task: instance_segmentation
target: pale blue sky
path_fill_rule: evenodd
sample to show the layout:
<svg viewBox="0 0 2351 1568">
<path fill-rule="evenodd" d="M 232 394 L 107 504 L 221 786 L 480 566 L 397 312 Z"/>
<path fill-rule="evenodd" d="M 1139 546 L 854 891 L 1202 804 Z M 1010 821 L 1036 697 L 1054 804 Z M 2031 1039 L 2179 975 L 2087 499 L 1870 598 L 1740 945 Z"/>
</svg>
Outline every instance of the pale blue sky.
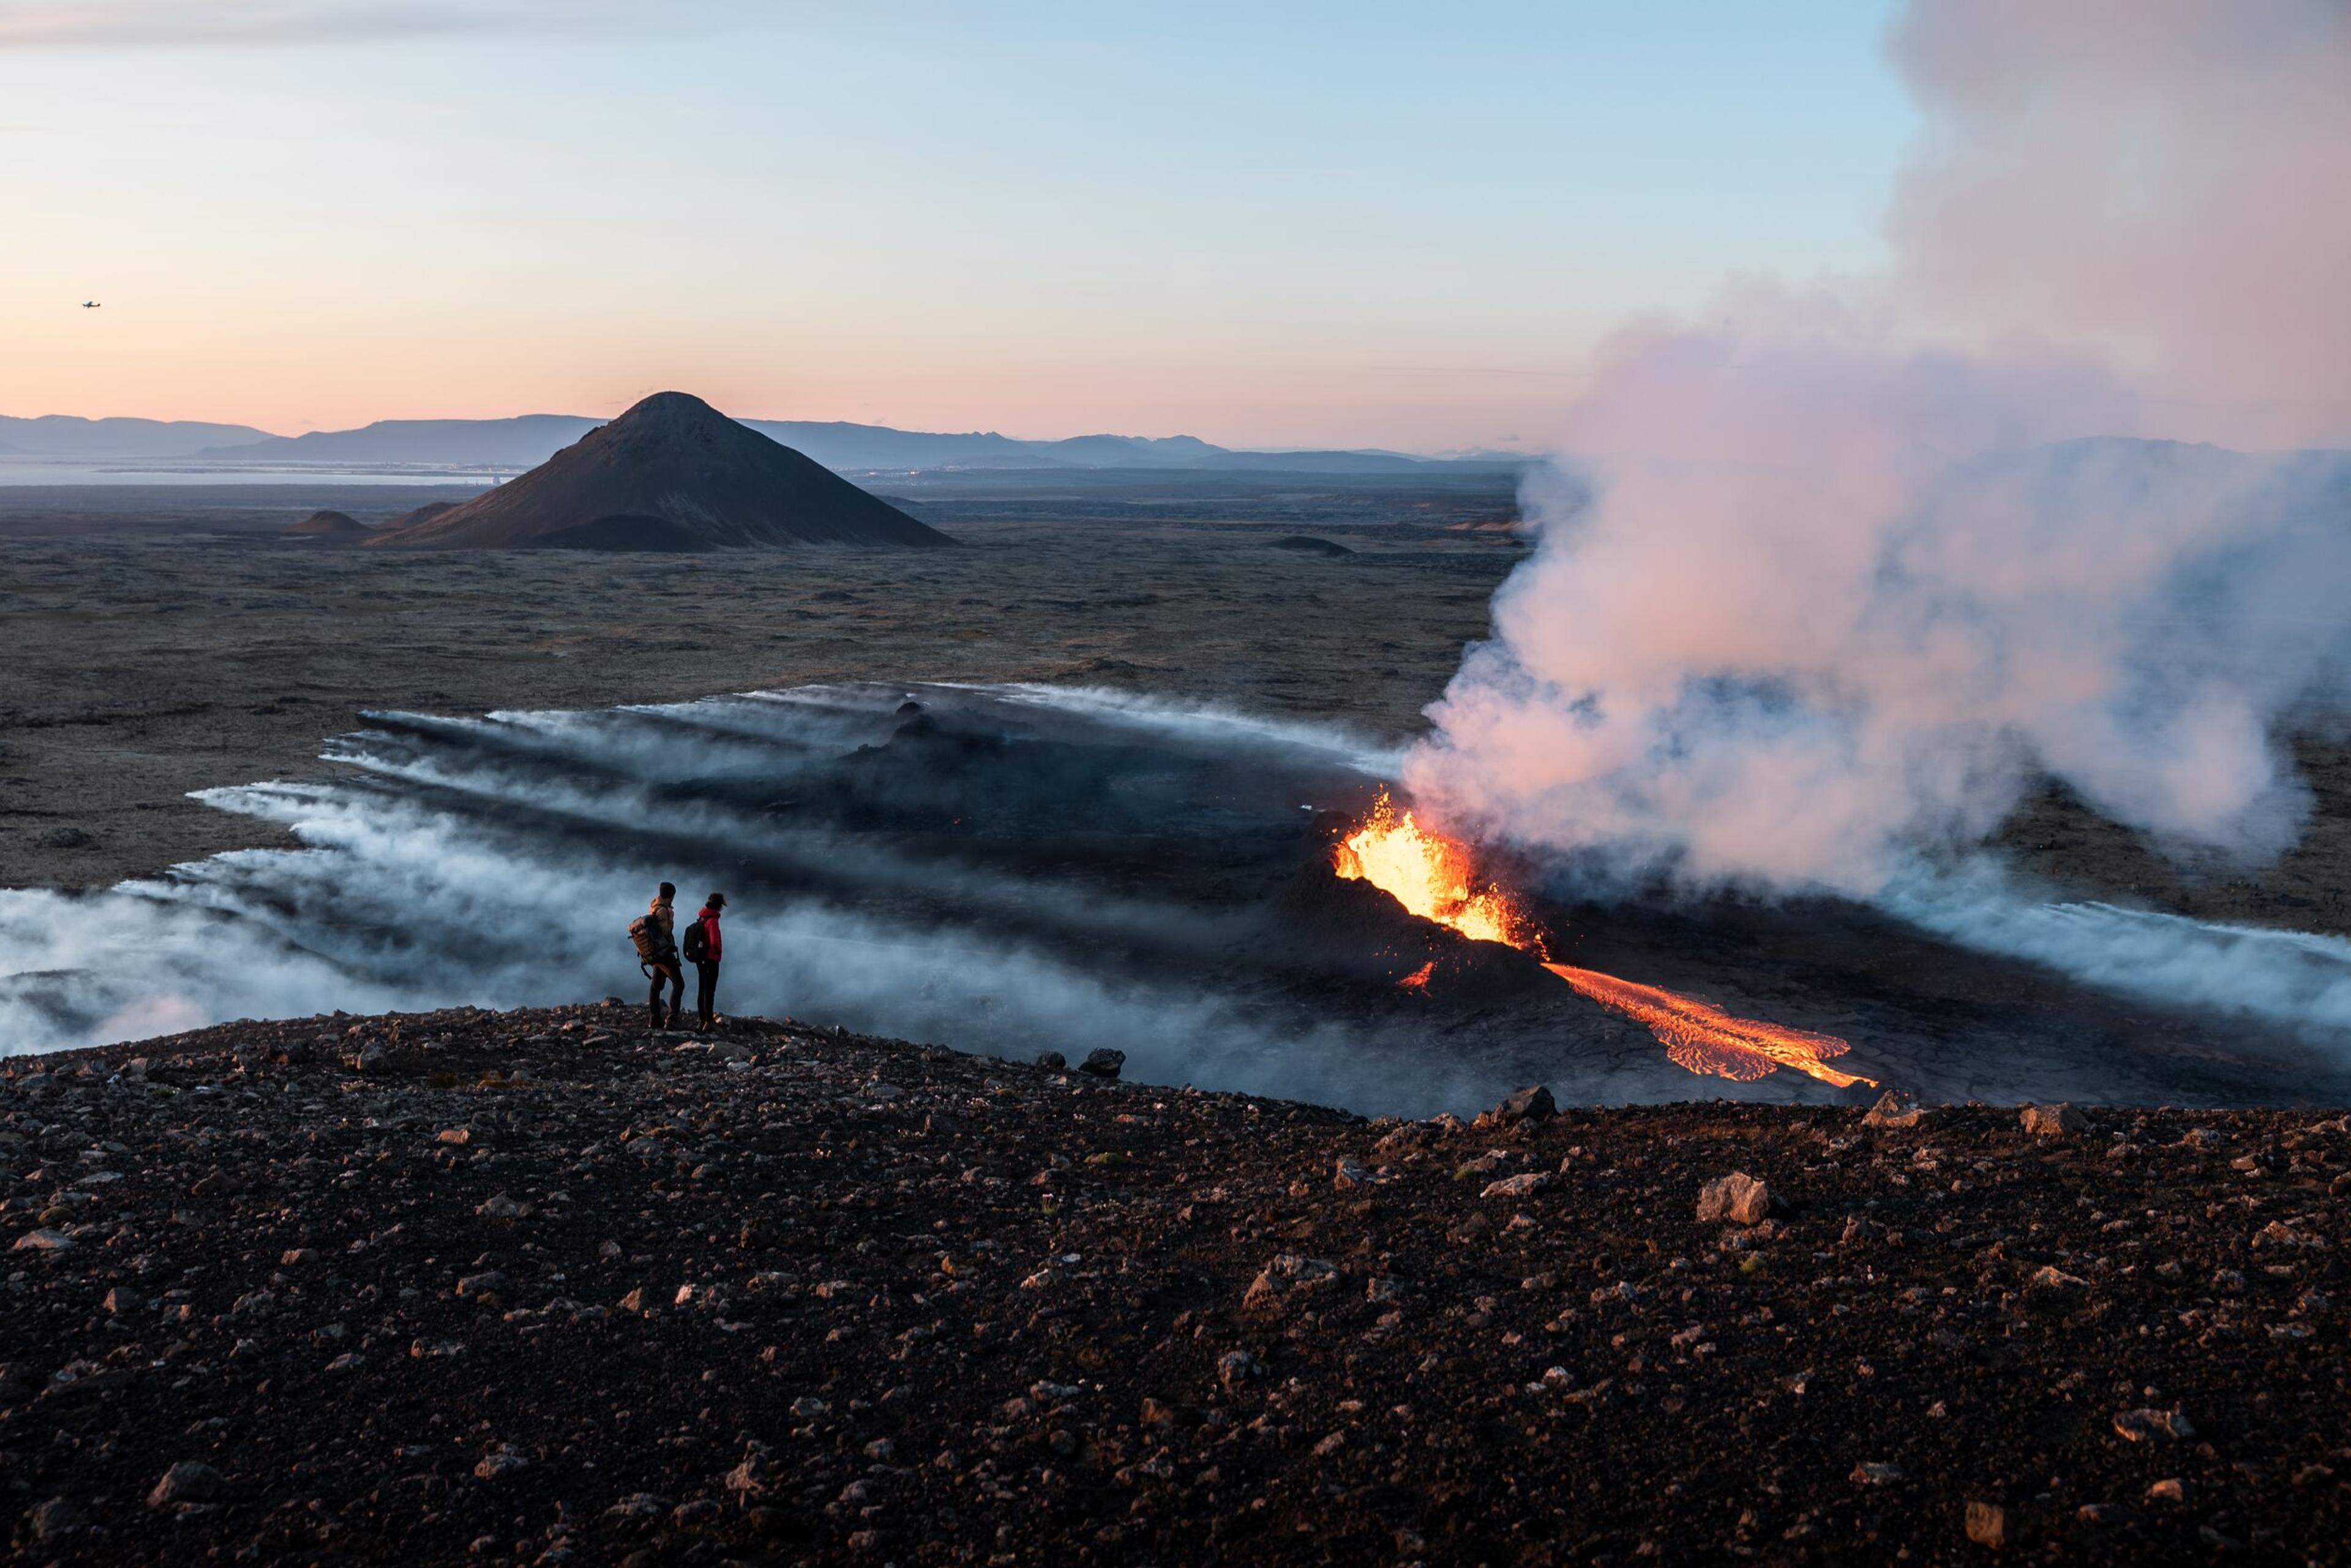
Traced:
<svg viewBox="0 0 2351 1568">
<path fill-rule="evenodd" d="M 1879 47 L 1888 5 L 1837 0 L 1780 8 L 1722 3 L 1219 5 L 569 4 L 371 5 L 350 0 L 101 5 L 0 1 L 0 410 L 240 419 L 286 430 L 392 416 L 613 411 L 652 387 L 684 385 L 743 415 L 854 419 L 1037 435 L 1184 431 L 1234 444 L 1541 445 L 1601 334 L 1640 312 L 1698 310 L 1728 277 L 1870 271 L 1881 262 L 1880 214 L 1913 120 Z"/>
</svg>

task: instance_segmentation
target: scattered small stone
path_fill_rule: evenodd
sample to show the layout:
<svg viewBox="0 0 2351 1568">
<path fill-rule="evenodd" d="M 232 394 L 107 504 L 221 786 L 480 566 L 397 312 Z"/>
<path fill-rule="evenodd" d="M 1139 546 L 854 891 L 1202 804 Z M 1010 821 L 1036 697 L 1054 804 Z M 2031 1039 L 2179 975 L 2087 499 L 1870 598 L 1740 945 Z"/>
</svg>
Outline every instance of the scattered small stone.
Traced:
<svg viewBox="0 0 2351 1568">
<path fill-rule="evenodd" d="M 2182 1440 L 2195 1437 L 2195 1428 L 2185 1415 L 2178 1409 L 2137 1408 L 2124 1411 L 2114 1416 L 2113 1429 L 2126 1440 L 2136 1443 L 2156 1440 Z"/>
<path fill-rule="evenodd" d="M 30 1512 L 29 1524 L 34 1540 L 45 1543 L 59 1541 L 87 1528 L 87 1521 L 79 1511 L 65 1498 L 52 1498 L 36 1506 Z"/>
<path fill-rule="evenodd" d="M 150 1492 L 146 1500 L 148 1507 L 155 1509 L 215 1501 L 226 1496 L 230 1488 L 225 1476 L 202 1461 L 184 1460 L 172 1464 Z"/>
<path fill-rule="evenodd" d="M 661 1516 L 667 1512 L 670 1506 L 666 1499 L 649 1492 L 637 1492 L 626 1496 L 604 1511 L 606 1517 L 625 1520 L 636 1520 Z"/>
<path fill-rule="evenodd" d="M 2186 1481 L 2179 1478 L 2158 1479 L 2148 1487 L 2147 1496 L 2152 1501 L 2183 1506 L 2187 1500 L 2188 1490 Z"/>
<path fill-rule="evenodd" d="M 1217 1359 L 1217 1373 L 1219 1384 L 1228 1392 L 1238 1392 L 1243 1385 L 1265 1376 L 1266 1369 L 1263 1363 L 1251 1354 L 1241 1350 L 1234 1350 L 1226 1353 Z"/>
<path fill-rule="evenodd" d="M 1730 1175 L 1705 1183 L 1699 1193 L 1696 1217 L 1700 1223 L 1731 1222 L 1752 1227 L 1769 1217 L 1771 1197 L 1764 1182 L 1735 1170 Z"/>
<path fill-rule="evenodd" d="M 477 1479 L 485 1480 L 498 1479 L 528 1468 L 530 1461 L 523 1453 L 509 1445 L 501 1443 L 483 1457 L 475 1466 L 473 1472 Z"/>
<path fill-rule="evenodd" d="M 2022 1108 L 2020 1120 L 2024 1131 L 2036 1136 L 2050 1137 L 2075 1134 L 2088 1131 L 2090 1124 L 2087 1116 L 2069 1103 L 2044 1105 L 2028 1104 Z"/>
<path fill-rule="evenodd" d="M 1546 1086 L 1536 1085 L 1520 1088 L 1479 1117 L 1475 1124 L 1481 1126 L 1504 1126 L 1529 1122 L 1541 1122 L 1555 1117 L 1557 1110 L 1555 1100 Z"/>
<path fill-rule="evenodd" d="M 1050 1071 L 1062 1071 L 1068 1067 L 1066 1058 L 1061 1051 L 1049 1050 L 1040 1053 L 1036 1060 L 1039 1067 Z"/>
<path fill-rule="evenodd" d="M 1261 1311 L 1279 1308 L 1297 1295 L 1314 1291 L 1335 1282 L 1341 1276 L 1334 1263 L 1297 1254 L 1277 1255 L 1258 1275 L 1245 1293 L 1242 1304 L 1245 1311 Z"/>
<path fill-rule="evenodd" d="M 1965 1505 L 1964 1526 L 1966 1534 L 1970 1542 L 1994 1550 L 2004 1549 L 2010 1542 L 2011 1526 L 2009 1509 L 2000 1504 L 1971 1500 Z"/>
<path fill-rule="evenodd" d="M 1907 1091 L 1888 1088 L 1863 1118 L 1864 1126 L 1903 1129 L 1917 1127 L 1926 1120 L 1927 1113 L 1918 1103 L 1915 1095 Z"/>
</svg>

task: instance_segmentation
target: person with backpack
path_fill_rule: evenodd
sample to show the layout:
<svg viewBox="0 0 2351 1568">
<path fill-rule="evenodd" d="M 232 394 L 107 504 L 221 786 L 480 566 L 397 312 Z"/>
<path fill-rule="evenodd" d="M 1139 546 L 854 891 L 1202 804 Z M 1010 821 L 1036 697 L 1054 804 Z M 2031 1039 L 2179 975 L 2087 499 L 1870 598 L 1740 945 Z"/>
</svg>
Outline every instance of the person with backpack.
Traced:
<svg viewBox="0 0 2351 1568">
<path fill-rule="evenodd" d="M 716 1019 L 715 997 L 722 954 L 720 918 L 726 901 L 723 893 L 712 892 L 684 937 L 684 956 L 697 968 L 697 1029 L 708 1031 Z"/>
<path fill-rule="evenodd" d="M 643 971 L 651 977 L 650 1007 L 652 1030 L 675 1025 L 683 1013 L 684 982 L 674 935 L 674 884 L 663 882 L 646 914 L 632 923 L 628 931 Z M 671 988 L 670 1005 L 664 1017 L 664 994 L 665 985 Z"/>
</svg>

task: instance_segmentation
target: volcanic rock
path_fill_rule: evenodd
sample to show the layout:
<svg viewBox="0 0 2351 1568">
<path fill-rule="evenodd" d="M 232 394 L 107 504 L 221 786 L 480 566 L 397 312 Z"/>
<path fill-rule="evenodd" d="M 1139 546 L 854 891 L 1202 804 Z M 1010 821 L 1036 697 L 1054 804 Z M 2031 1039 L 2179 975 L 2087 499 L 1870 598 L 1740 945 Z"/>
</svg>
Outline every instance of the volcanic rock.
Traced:
<svg viewBox="0 0 2351 1568">
<path fill-rule="evenodd" d="M 1914 1095 L 1906 1091 L 1888 1088 L 1863 1119 L 1863 1125 L 1876 1127 L 1909 1128 L 1920 1125 L 1927 1116 L 1926 1111 L 1919 1106 Z"/>
<path fill-rule="evenodd" d="M 29 1522 L 35 1540 L 45 1543 L 60 1540 L 86 1528 L 87 1521 L 69 1500 L 62 1498 L 53 1498 L 39 1504 L 31 1512 Z"/>
<path fill-rule="evenodd" d="M 366 537 L 372 530 L 347 514 L 331 509 L 318 511 L 285 529 L 288 537 L 312 538 L 346 542 Z"/>
<path fill-rule="evenodd" d="M 2193 1437 L 2196 1430 L 2184 1413 L 2175 1409 L 2137 1408 L 2118 1413 L 2112 1421 L 2115 1431 L 2127 1440 L 2136 1443 L 2156 1439 L 2177 1440 Z"/>
<path fill-rule="evenodd" d="M 1556 1102 L 1546 1086 L 1537 1085 L 1519 1089 L 1489 1111 L 1480 1114 L 1473 1124 L 1479 1126 L 1503 1126 L 1529 1121 L 1537 1122 L 1547 1120 L 1557 1113 Z"/>
<path fill-rule="evenodd" d="M 2069 1103 L 2046 1105 L 2028 1104 L 2022 1107 L 2020 1115 L 2021 1124 L 2025 1131 L 2037 1136 L 2058 1136 L 2081 1133 L 2088 1129 L 2089 1122 L 2085 1114 Z"/>
<path fill-rule="evenodd" d="M 2331 1182 L 2351 1166 L 2351 1134 L 2331 1112 L 2104 1111 L 2140 1154 L 2126 1166 L 2091 1140 L 2021 1138 L 2014 1108 L 1947 1107 L 1930 1142 L 1864 1133 L 1858 1108 L 1705 1103 L 1575 1110 L 1494 1136 L 1446 1115 L 1407 1124 L 1240 1094 L 1146 1088 L 783 1020 L 730 1019 L 748 1064 L 642 1029 L 621 1005 L 222 1025 L 165 1040 L 59 1054 L 0 1082 L 2 1241 L 53 1224 L 76 1248 L 19 1254 L 0 1332 L 0 1430 L 25 1556 L 39 1499 L 69 1499 L 92 1525 L 33 1560 L 72 1563 L 851 1561 L 870 1531 L 896 1562 L 1233 1563 L 1684 1561 L 1957 1561 L 1969 1500 L 2001 1509 L 1998 1549 L 2119 1561 L 2206 1562 L 2221 1530 L 2262 1562 L 2335 1557 L 2350 1440 L 2343 1249 L 2252 1243 L 2270 1221 L 2333 1240 L 2351 1220 Z M 1729 1235 L 1672 1197 L 1747 1166 L 1803 1185 L 1800 1208 Z M 229 1471 L 234 1491 L 141 1510 L 136 1502 L 178 1461 Z M 1725 1462 L 1723 1409 L 1787 1438 Z M 2126 1512 L 2166 1472 L 2191 1501 Z M 120 1176 L 69 1207 L 88 1154 Z M 2256 1185 L 2210 1151 L 2272 1157 Z M 383 1047 L 381 1071 L 348 1073 L 341 1052 Z M 2031 1287 L 2053 1265 L 2090 1286 Z M 2179 1412 L 2211 1413 L 2209 1448 Z M 1351 1161 L 1374 1186 L 1326 1179 Z"/>
<path fill-rule="evenodd" d="M 1697 1218 L 1701 1224 L 1727 1220 L 1745 1226 L 1756 1225 L 1770 1216 L 1771 1201 L 1769 1191 L 1764 1182 L 1736 1170 L 1725 1176 L 1707 1183 L 1701 1187 L 1697 1207 Z"/>
<path fill-rule="evenodd" d="M 818 544 L 940 546 L 953 541 L 802 455 L 737 423 L 688 393 L 655 393 L 527 474 L 428 518 L 395 526 L 368 541 L 372 548 L 550 548 L 672 552 Z"/>
<path fill-rule="evenodd" d="M 172 1464 L 150 1492 L 146 1500 L 150 1508 L 165 1508 L 185 1503 L 200 1503 L 216 1500 L 228 1493 L 228 1482 L 220 1472 L 201 1461 L 184 1460 Z"/>
<path fill-rule="evenodd" d="M 1244 1294 L 1242 1304 L 1245 1311 L 1262 1311 L 1280 1306 L 1293 1296 L 1311 1292 L 1332 1284 L 1340 1278 L 1339 1270 L 1331 1262 L 1297 1254 L 1284 1254 L 1275 1257 L 1258 1275 Z"/>
<path fill-rule="evenodd" d="M 1966 1506 L 1964 1519 L 1965 1531 L 1969 1540 L 1974 1543 L 1996 1550 L 2004 1548 L 2009 1542 L 2010 1525 L 2008 1510 L 2001 1505 L 1970 1500 Z"/>
<path fill-rule="evenodd" d="M 1124 1052 L 1113 1049 L 1099 1048 L 1090 1051 L 1080 1066 L 1079 1071 L 1097 1078 L 1116 1079 L 1121 1075 L 1125 1061 Z"/>
</svg>

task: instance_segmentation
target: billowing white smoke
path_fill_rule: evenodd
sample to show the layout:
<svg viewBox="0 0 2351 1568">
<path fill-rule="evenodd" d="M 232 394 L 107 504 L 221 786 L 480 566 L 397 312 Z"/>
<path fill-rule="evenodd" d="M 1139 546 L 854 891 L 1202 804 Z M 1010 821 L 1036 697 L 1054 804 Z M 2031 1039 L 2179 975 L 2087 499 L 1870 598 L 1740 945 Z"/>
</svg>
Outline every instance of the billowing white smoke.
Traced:
<svg viewBox="0 0 2351 1568">
<path fill-rule="evenodd" d="M 1614 343 L 1565 434 L 1562 468 L 1528 486 L 1526 510 L 1539 547 L 1496 598 L 1494 641 L 1475 648 L 1433 714 L 1438 732 L 1406 760 L 1407 782 L 1464 827 L 1683 881 L 1876 893 L 1924 846 L 1971 842 L 1994 828 L 2039 771 L 2057 775 L 2104 812 L 2170 841 L 2261 856 L 2291 842 L 2306 799 L 2273 737 L 2281 717 L 2340 691 L 2351 637 L 2351 463 L 2105 438 L 2218 429 L 2280 437 L 2351 434 L 2350 271 L 2351 105 L 2351 7 L 2294 0 L 2119 0 L 2073 6 L 1917 0 L 1895 37 L 1929 129 L 1897 202 L 1894 276 L 1837 293 L 1744 290 L 1704 329 L 1640 329 Z"/>
<path fill-rule="evenodd" d="M 2343 297 L 2351 265 L 2351 15 L 2341 0 L 1913 0 L 1891 41 L 1925 124 L 1891 214 L 1899 297 L 1926 320 L 1978 337 L 2064 344 L 2095 352 L 2147 386 L 2168 434 L 2251 447 L 2351 444 L 2351 318 Z"/>
<path fill-rule="evenodd" d="M 1511 1060 L 1432 1059 L 1418 1023 L 1392 1038 L 1273 1011 L 1248 994 L 1140 979 L 1088 959 L 1101 942 L 1139 933 L 1210 954 L 1249 932 L 1184 906 L 935 852 L 913 854 L 891 840 L 781 821 L 718 795 L 667 794 L 683 781 L 730 778 L 781 791 L 807 756 L 832 763 L 892 733 L 896 696 L 860 702 L 815 689 L 604 714 L 507 713 L 478 719 L 377 715 L 391 728 L 337 737 L 329 755 L 366 778 L 208 791 L 208 803 L 286 826 L 305 848 L 230 852 L 93 894 L 0 889 L 0 1056 L 152 1036 L 233 1019 L 467 1005 L 538 1007 L 622 991 L 640 1018 L 645 984 L 622 933 L 664 871 L 683 884 L 685 905 L 713 883 L 736 889 L 721 1004 L 729 1011 L 808 1019 L 1010 1055 L 1116 1044 L 1133 1079 L 1294 1095 L 1380 1111 L 1476 1110 L 1513 1088 L 1526 1071 Z M 1208 748 L 1245 772 L 1279 758 L 1313 774 L 1381 759 L 1355 737 L 1083 692 L 1029 687 L 973 695 L 993 707 L 1076 715 L 1092 736 L 1113 730 Z M 853 905 L 776 871 L 745 872 L 749 854 L 817 862 L 856 884 L 866 903 Z M 1548 1074 L 1566 1091 L 1614 1099 L 1639 1091 L 1605 1065 Z M 1082 936 L 1059 942 L 1040 909 Z"/>
</svg>

